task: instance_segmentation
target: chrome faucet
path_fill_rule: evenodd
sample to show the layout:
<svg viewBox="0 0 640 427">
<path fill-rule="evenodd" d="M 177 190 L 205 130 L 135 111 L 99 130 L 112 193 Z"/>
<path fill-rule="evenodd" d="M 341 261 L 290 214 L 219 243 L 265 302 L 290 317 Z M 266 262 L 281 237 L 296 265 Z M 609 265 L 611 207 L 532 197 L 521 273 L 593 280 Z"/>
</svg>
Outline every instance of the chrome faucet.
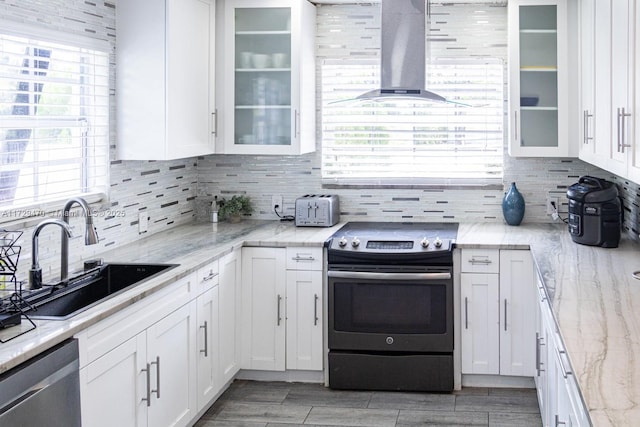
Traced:
<svg viewBox="0 0 640 427">
<path fill-rule="evenodd" d="M 29 283 L 30 289 L 38 289 L 42 287 L 42 271 L 39 265 L 38 243 L 40 231 L 46 226 L 50 224 L 54 224 L 60 226 L 63 230 L 63 234 L 66 238 L 71 237 L 71 228 L 67 223 L 57 219 L 48 219 L 39 223 L 34 229 L 32 236 L 32 265 L 29 274 Z"/>
<path fill-rule="evenodd" d="M 65 205 L 62 214 L 62 219 L 67 225 L 69 222 L 69 213 L 73 205 L 77 204 L 82 208 L 85 219 L 85 245 L 90 245 L 97 244 L 99 239 L 95 228 L 93 224 L 93 219 L 91 210 L 87 202 L 83 198 L 76 197 L 68 200 Z M 69 237 L 71 237 L 64 232 L 62 233 L 61 250 L 61 281 L 68 279 L 69 254 Z"/>
</svg>

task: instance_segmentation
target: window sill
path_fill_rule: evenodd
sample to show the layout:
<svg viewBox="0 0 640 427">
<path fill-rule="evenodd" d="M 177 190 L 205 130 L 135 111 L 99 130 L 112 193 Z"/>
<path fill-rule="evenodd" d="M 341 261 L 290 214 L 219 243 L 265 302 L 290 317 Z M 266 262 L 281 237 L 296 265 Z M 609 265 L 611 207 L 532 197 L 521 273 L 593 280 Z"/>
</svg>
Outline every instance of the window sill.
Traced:
<svg viewBox="0 0 640 427">
<path fill-rule="evenodd" d="M 502 178 L 490 179 L 401 179 L 385 178 L 387 179 L 322 179 L 322 188 L 331 189 L 407 189 L 430 190 L 493 190 L 504 191 L 504 184 Z"/>
</svg>

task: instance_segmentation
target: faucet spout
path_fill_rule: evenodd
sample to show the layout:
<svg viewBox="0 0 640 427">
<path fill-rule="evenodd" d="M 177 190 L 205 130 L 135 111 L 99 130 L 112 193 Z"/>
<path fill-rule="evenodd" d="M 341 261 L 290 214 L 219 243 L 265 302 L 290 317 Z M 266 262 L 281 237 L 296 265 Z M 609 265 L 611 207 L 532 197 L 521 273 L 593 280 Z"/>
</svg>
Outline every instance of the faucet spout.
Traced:
<svg viewBox="0 0 640 427">
<path fill-rule="evenodd" d="M 82 210 L 85 217 L 85 245 L 90 245 L 97 244 L 99 240 L 96 229 L 93 224 L 93 217 L 92 212 L 87 202 L 82 198 L 76 197 L 68 200 L 65 205 L 62 214 L 62 220 L 68 224 L 69 220 L 70 210 L 74 204 L 78 204 Z M 61 280 L 66 280 L 68 276 L 69 256 L 69 237 L 63 231 L 62 235 L 61 250 Z"/>
<path fill-rule="evenodd" d="M 63 235 L 67 238 L 72 236 L 70 226 L 66 223 L 57 219 L 48 219 L 39 223 L 34 229 L 32 236 L 32 265 L 29 274 L 29 283 L 30 289 L 38 289 L 42 287 L 42 271 L 39 265 L 39 250 L 38 252 L 39 235 L 42 229 L 49 224 L 54 224 L 60 226 L 63 231 Z"/>
</svg>

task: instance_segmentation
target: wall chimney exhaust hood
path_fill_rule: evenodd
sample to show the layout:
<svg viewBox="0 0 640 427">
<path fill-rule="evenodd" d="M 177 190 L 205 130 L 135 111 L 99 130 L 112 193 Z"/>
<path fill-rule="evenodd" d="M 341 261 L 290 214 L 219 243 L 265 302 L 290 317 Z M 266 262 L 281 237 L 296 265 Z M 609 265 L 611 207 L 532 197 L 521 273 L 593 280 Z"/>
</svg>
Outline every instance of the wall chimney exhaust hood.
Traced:
<svg viewBox="0 0 640 427">
<path fill-rule="evenodd" d="M 371 100 L 375 101 L 390 98 L 408 98 L 434 102 L 447 102 L 446 98 L 425 89 L 426 61 L 426 31 L 425 0 L 381 0 L 381 87 L 370 91 L 358 96 L 356 100 L 366 101 Z"/>
</svg>

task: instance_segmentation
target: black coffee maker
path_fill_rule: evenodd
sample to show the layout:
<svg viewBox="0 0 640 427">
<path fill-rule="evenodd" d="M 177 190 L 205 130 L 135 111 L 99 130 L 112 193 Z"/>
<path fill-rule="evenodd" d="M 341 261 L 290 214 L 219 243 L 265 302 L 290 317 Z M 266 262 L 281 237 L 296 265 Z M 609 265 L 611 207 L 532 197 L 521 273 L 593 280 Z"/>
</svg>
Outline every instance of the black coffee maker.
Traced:
<svg viewBox="0 0 640 427">
<path fill-rule="evenodd" d="M 578 182 L 570 186 L 567 192 L 567 196 L 569 203 L 568 213 L 569 211 L 568 228 L 573 241 L 580 244 L 610 248 L 618 247 L 621 232 L 622 212 L 618 189 L 614 183 L 599 178 L 588 176 L 582 176 Z"/>
</svg>

